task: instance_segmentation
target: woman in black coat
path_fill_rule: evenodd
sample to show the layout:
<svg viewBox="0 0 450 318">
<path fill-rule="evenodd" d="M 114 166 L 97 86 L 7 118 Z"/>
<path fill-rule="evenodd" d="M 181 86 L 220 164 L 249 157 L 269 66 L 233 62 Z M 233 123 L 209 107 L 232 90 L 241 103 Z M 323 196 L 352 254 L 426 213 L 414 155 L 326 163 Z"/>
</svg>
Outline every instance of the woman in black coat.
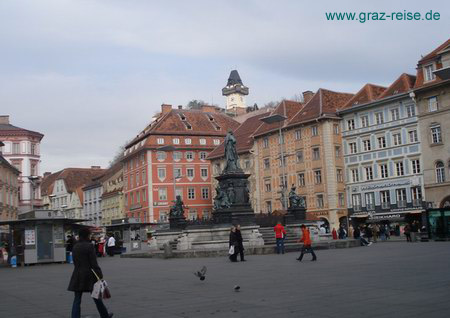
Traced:
<svg viewBox="0 0 450 318">
<path fill-rule="evenodd" d="M 234 254 L 229 255 L 229 259 L 233 262 L 237 262 L 237 257 L 239 250 L 239 246 L 238 237 L 236 231 L 236 227 L 232 226 L 231 228 L 229 240 L 229 247 L 234 246 Z"/>
<path fill-rule="evenodd" d="M 237 239 L 240 258 L 241 261 L 245 261 L 244 257 L 244 253 L 243 240 L 242 235 L 240 229 L 240 224 L 236 225 L 236 233 Z"/>
<path fill-rule="evenodd" d="M 74 299 L 72 309 L 72 318 L 80 318 L 81 314 L 81 301 L 83 292 L 92 292 L 94 284 L 96 283 L 97 279 L 93 271 L 94 271 L 101 280 L 103 278 L 102 271 L 98 265 L 95 252 L 94 247 L 90 241 L 90 231 L 86 228 L 82 228 L 79 232 L 80 241 L 75 244 L 72 251 L 74 267 L 74 270 L 71 277 L 68 290 L 74 292 Z M 101 318 L 109 318 L 114 315 L 108 311 L 101 299 L 97 299 L 93 298 Z"/>
</svg>

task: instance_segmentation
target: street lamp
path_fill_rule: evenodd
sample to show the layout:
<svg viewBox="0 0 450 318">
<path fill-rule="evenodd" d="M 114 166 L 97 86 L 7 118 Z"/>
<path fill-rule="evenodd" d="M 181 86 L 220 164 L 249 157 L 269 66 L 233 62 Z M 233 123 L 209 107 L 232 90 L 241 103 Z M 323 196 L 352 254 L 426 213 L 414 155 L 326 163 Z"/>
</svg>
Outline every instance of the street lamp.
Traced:
<svg viewBox="0 0 450 318">
<path fill-rule="evenodd" d="M 288 205 L 287 204 L 287 198 L 286 194 L 287 184 L 287 180 L 285 162 L 285 158 L 283 148 L 284 139 L 282 133 L 282 126 L 283 122 L 288 118 L 284 116 L 279 114 L 275 114 L 270 116 L 259 119 L 264 123 L 269 124 L 279 123 L 279 133 L 280 155 L 280 160 L 282 167 L 282 182 L 281 190 L 283 195 L 282 196 L 284 199 L 284 205 L 287 209 Z"/>
<path fill-rule="evenodd" d="M 30 199 L 31 207 L 31 211 L 35 210 L 34 209 L 34 196 L 36 187 L 39 185 L 39 177 L 37 176 L 28 176 L 28 178 L 30 182 L 31 188 Z"/>
</svg>

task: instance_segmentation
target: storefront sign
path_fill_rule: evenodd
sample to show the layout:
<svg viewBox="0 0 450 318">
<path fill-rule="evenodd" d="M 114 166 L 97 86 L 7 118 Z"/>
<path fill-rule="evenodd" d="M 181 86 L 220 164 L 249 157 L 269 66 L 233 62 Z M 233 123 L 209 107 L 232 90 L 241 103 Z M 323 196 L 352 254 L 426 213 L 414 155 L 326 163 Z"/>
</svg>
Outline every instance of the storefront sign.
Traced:
<svg viewBox="0 0 450 318">
<path fill-rule="evenodd" d="M 386 183 L 371 185 L 363 186 L 361 187 L 361 191 L 367 191 L 394 187 L 407 186 L 411 184 L 411 181 L 409 180 L 405 180 L 403 181 Z"/>
<path fill-rule="evenodd" d="M 35 245 L 36 242 L 35 237 L 35 230 L 25 230 L 25 245 Z"/>
<path fill-rule="evenodd" d="M 373 215 L 369 215 L 369 219 L 374 220 L 379 220 L 383 219 L 384 220 L 389 219 L 400 218 L 403 216 L 400 214 L 384 214 L 380 215 L 374 214 Z"/>
</svg>

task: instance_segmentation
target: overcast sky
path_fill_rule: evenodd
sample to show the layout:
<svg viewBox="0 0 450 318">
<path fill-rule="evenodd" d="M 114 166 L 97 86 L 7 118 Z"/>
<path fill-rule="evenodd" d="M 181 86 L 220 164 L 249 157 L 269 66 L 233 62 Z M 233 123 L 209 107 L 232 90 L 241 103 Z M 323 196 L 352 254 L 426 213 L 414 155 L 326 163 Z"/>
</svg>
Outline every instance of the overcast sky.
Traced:
<svg viewBox="0 0 450 318">
<path fill-rule="evenodd" d="M 191 99 L 200 99 L 224 106 L 225 100 L 221 93 L 231 70 L 236 68 L 250 91 L 247 101 L 249 105 L 287 98 L 306 90 L 316 90 L 320 87 L 354 93 L 366 82 L 387 85 L 403 72 L 415 74 L 415 65 L 420 58 L 450 37 L 449 3 L 445 1 L 275 1 L 210 1 L 88 0 L 0 0 L 0 114 L 9 114 L 14 125 L 43 133 L 42 148 L 42 171 L 55 171 L 67 167 L 107 166 L 121 144 L 135 136 L 150 120 L 162 103 L 186 105 Z M 342 11 L 399 11 L 440 12 L 440 21 L 405 21 L 333 22 L 325 20 L 325 12 Z"/>
</svg>

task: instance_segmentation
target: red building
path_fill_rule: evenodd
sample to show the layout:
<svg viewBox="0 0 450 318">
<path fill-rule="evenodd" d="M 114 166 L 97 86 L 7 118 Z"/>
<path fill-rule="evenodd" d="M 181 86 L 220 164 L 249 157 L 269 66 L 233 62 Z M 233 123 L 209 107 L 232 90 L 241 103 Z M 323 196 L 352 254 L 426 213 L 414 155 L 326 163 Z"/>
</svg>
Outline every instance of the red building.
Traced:
<svg viewBox="0 0 450 318">
<path fill-rule="evenodd" d="M 163 105 L 160 114 L 131 142 L 126 147 L 123 157 L 125 212 L 128 217 L 139 218 L 143 221 L 156 222 L 168 222 L 169 210 L 176 195 L 180 195 L 184 201 L 186 217 L 190 219 L 201 218 L 208 218 L 212 211 L 211 163 L 206 159 L 209 153 L 222 142 L 228 130 L 233 130 L 238 127 L 239 123 L 212 106 L 203 106 L 201 110 L 172 109 L 172 105 Z"/>
</svg>

